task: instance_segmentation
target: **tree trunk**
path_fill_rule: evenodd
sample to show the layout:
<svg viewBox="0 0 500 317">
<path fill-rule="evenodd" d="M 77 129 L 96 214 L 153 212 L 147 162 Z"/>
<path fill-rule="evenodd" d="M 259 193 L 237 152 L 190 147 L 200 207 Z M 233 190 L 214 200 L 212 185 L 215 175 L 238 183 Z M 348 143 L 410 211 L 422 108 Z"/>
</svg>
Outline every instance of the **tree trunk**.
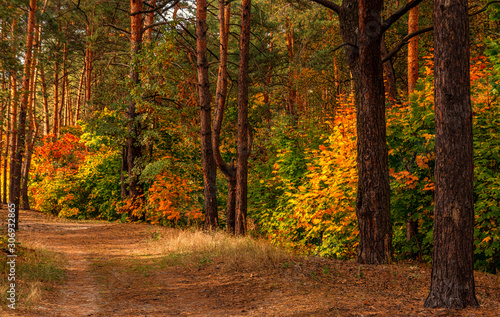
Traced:
<svg viewBox="0 0 500 317">
<path fill-rule="evenodd" d="M 93 54 L 91 40 L 86 43 L 87 47 L 86 49 L 85 62 L 85 100 L 86 106 L 84 109 L 84 115 L 85 113 L 85 109 L 88 108 L 91 100 L 92 92 L 92 81 L 93 59 Z M 92 37 L 94 32 L 89 24 L 87 27 L 87 37 Z M 142 0 L 141 3 L 142 5 Z"/>
<path fill-rule="evenodd" d="M 408 94 L 413 93 L 418 80 L 418 36 L 409 39 L 408 50 Z M 419 14 L 419 10 L 418 6 L 409 11 L 408 28 L 408 34 L 418 31 Z"/>
<path fill-rule="evenodd" d="M 440 307 L 452 309 L 459 309 L 468 306 L 479 306 L 475 293 L 473 262 L 474 199 L 473 190 L 473 153 L 472 112 L 470 95 L 469 50 L 469 28 L 467 0 L 450 1 L 446 0 L 434 0 L 434 41 L 435 89 L 435 121 L 436 141 L 434 227 L 433 234 L 434 240 L 433 263 L 430 292 L 424 307 Z"/>
<path fill-rule="evenodd" d="M 294 31 L 292 26 L 290 26 L 289 18 L 287 16 L 285 24 L 286 40 L 287 50 L 289 62 L 288 87 L 288 95 L 286 108 L 289 115 L 294 119 L 294 123 L 296 123 L 297 115 L 297 111 L 296 107 L 297 103 L 297 92 L 294 86 L 294 80 L 295 75 L 294 66 L 294 58 L 295 54 L 294 43 Z"/>
<path fill-rule="evenodd" d="M 250 21 L 251 5 L 251 0 L 242 0 L 241 9 L 240 55 L 238 85 L 238 94 L 237 98 L 238 108 L 238 129 L 237 136 L 238 140 L 237 153 L 236 200 L 236 212 L 235 235 L 245 235 L 247 230 L 246 218 L 247 216 L 247 189 L 248 157 L 250 153 L 248 135 L 250 130 L 248 119 L 248 100 L 249 78 L 248 70 L 249 66 Z"/>
<path fill-rule="evenodd" d="M 15 212 L 15 228 L 18 229 L 19 209 L 21 182 L 21 172 L 22 160 L 25 148 L 25 137 L 26 115 L 30 85 L 30 77 L 32 58 L 32 53 L 34 33 L 35 15 L 37 0 L 30 0 L 30 4 L 27 32 L 26 53 L 24 59 L 25 64 L 24 67 L 23 77 L 22 96 L 20 108 L 18 131 L 16 148 L 16 153 L 10 180 L 11 184 L 11 190 L 9 194 L 9 203 L 14 204 Z"/>
<path fill-rule="evenodd" d="M 154 19 L 155 11 L 147 13 L 145 21 L 145 26 L 149 26 L 154 24 Z M 144 36 L 144 41 L 148 44 L 150 44 L 152 40 L 152 28 L 149 28 L 145 31 Z M 156 0 L 150 0 L 150 1 L 149 5 L 147 9 L 148 11 L 153 10 L 156 6 Z"/>
<path fill-rule="evenodd" d="M 41 65 L 40 70 L 40 78 L 42 90 L 43 100 L 43 110 L 44 134 L 45 136 L 49 134 L 50 132 L 49 114 L 48 97 L 45 78 L 44 67 L 45 66 Z"/>
<path fill-rule="evenodd" d="M 52 122 L 53 128 L 52 132 L 55 138 L 58 136 L 59 129 L 58 131 L 59 125 L 59 69 L 58 54 L 56 54 L 56 58 L 54 70 L 54 97 L 53 116 L 53 120 Z"/>
<path fill-rule="evenodd" d="M 360 235 L 360 240 L 358 248 L 358 263 L 379 264 L 390 262 L 392 253 L 392 233 L 390 219 L 390 193 L 388 169 L 388 152 L 386 142 L 385 108 L 383 80 L 383 69 L 381 61 L 381 12 L 383 5 L 383 0 L 359 0 L 359 21 L 360 39 L 359 46 L 360 58 L 359 63 L 362 70 L 360 79 L 361 87 L 358 91 L 357 128 L 357 147 L 358 189 L 356 203 L 356 212 L 358 220 Z"/>
<path fill-rule="evenodd" d="M 235 207 L 236 169 L 234 164 L 228 165 L 223 159 L 220 152 L 220 134 L 224 115 L 227 92 L 227 69 L 228 47 L 229 33 L 230 11 L 230 2 L 226 6 L 224 0 L 219 0 L 219 17 L 220 53 L 217 85 L 216 92 L 216 97 L 214 113 L 212 137 L 212 146 L 214 153 L 215 162 L 226 178 L 228 186 L 228 193 L 226 209 L 226 222 L 227 232 L 234 234 L 235 230 Z"/>
<path fill-rule="evenodd" d="M 127 161 L 129 181 L 129 198 L 134 200 L 139 198 L 142 193 L 142 190 L 139 184 L 139 176 L 136 170 L 137 161 L 142 155 L 142 149 L 139 143 L 140 126 L 140 122 L 138 122 L 138 115 L 136 111 L 136 103 L 134 100 L 135 96 L 130 96 L 130 100 L 127 114 L 129 122 L 128 127 L 127 150 Z M 136 87 L 140 84 L 139 72 L 139 68 L 137 65 L 137 60 L 142 44 L 142 30 L 143 26 L 142 21 L 142 16 L 143 0 L 131 0 L 131 53 L 130 76 L 133 85 Z M 133 219 L 136 218 L 131 215 L 128 215 Z"/>
<path fill-rule="evenodd" d="M 79 119 L 80 118 L 81 100 L 82 91 L 85 75 L 86 70 L 86 66 L 84 65 L 82 69 L 82 73 L 80 79 L 78 91 L 77 103 L 76 108 L 75 114 L 75 118 L 74 122 L 76 123 Z"/>
<path fill-rule="evenodd" d="M 201 144 L 202 160 L 204 180 L 204 191 L 205 229 L 218 229 L 218 217 L 216 195 L 216 165 L 211 141 L 212 137 L 211 124 L 211 113 L 208 68 L 207 49 L 207 9 L 208 5 L 206 0 L 197 0 L 197 17 L 196 24 L 197 46 L 198 89 L 200 109 L 201 129 Z"/>
<path fill-rule="evenodd" d="M 11 196 L 13 189 L 14 182 L 11 182 L 15 176 L 14 174 L 16 161 L 16 150 L 17 136 L 19 128 L 17 120 L 18 114 L 18 109 L 17 72 L 14 68 L 11 71 L 11 102 L 10 137 L 9 170 L 9 202 L 12 203 Z M 16 21 L 15 18 L 12 23 L 12 44 L 14 48 L 14 41 Z M 16 206 L 17 213 L 19 206 Z M 13 57 L 15 58 L 15 54 Z"/>
</svg>

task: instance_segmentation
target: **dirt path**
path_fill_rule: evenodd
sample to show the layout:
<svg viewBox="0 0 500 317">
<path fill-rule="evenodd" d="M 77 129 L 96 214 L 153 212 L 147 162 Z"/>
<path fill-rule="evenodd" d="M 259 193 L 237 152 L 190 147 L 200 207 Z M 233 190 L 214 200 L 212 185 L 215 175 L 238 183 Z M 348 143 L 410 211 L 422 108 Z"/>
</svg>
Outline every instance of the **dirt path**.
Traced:
<svg viewBox="0 0 500 317">
<path fill-rule="evenodd" d="M 23 211 L 20 224 L 19 241 L 39 245 L 63 254 L 67 261 L 67 277 L 65 282 L 47 293 L 40 304 L 23 316 L 264 316 L 500 316 L 500 278 L 491 275 L 477 274 L 476 279 L 478 297 L 482 305 L 481 309 L 469 309 L 461 311 L 442 310 L 431 310 L 422 308 L 428 287 L 429 268 L 425 266 L 394 265 L 388 266 L 360 266 L 353 262 L 332 261 L 323 259 L 304 259 L 299 263 L 284 263 L 277 269 L 254 271 L 246 269 L 229 271 L 220 269 L 224 264 L 213 258 L 195 266 L 170 265 L 148 249 L 160 230 L 167 233 L 169 229 L 140 224 L 127 224 L 90 222 L 86 223 L 64 221 L 31 211 Z"/>
</svg>

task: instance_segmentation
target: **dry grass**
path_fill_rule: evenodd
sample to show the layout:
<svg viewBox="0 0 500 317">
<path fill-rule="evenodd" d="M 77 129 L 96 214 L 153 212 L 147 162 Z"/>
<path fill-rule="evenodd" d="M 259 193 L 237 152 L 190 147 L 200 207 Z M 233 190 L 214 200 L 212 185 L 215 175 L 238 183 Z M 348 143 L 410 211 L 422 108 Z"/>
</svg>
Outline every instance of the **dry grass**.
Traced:
<svg viewBox="0 0 500 317">
<path fill-rule="evenodd" d="M 29 308 L 35 306 L 41 302 L 44 291 L 50 290 L 55 283 L 61 282 L 64 278 L 64 266 L 65 262 L 59 254 L 45 249 L 35 244 L 28 246 L 23 245 L 18 247 L 17 252 L 18 256 L 16 259 L 16 307 L 24 307 Z M 10 302 L 7 301 L 7 292 L 9 283 L 7 274 L 10 268 L 7 264 L 7 261 L 0 261 L 0 283 L 1 305 L 4 309 Z"/>
<path fill-rule="evenodd" d="M 266 242 L 249 237 L 235 237 L 224 232 L 219 231 L 215 232 L 208 232 L 188 230 L 178 230 L 163 228 L 159 228 L 155 230 L 150 230 L 150 238 L 144 249 L 136 250 L 136 255 L 159 258 L 161 263 L 165 266 L 185 266 L 190 267 L 197 266 L 201 266 L 212 263 L 216 263 L 222 270 L 251 270 L 255 271 L 260 269 L 275 268 L 292 259 L 292 255 L 286 251 L 275 247 Z"/>
</svg>

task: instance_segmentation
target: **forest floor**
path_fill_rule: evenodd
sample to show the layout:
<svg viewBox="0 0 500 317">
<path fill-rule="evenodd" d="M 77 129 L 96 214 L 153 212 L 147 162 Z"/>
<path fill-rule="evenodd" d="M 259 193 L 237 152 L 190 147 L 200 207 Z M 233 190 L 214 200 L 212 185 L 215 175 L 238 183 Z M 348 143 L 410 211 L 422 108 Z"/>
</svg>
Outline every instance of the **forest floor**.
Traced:
<svg viewBox="0 0 500 317">
<path fill-rule="evenodd" d="M 21 211 L 18 241 L 32 248 L 45 248 L 60 255 L 64 260 L 65 277 L 58 282 L 47 282 L 38 301 L 26 307 L 18 306 L 15 311 L 6 307 L 3 293 L 1 316 L 258 316 L 500 316 L 500 276 L 475 272 L 476 291 L 481 307 L 462 310 L 424 309 L 423 304 L 429 288 L 430 268 L 423 264 L 399 263 L 381 266 L 360 265 L 354 262 L 288 255 L 270 247 L 255 247 L 264 242 L 248 242 L 248 238 L 233 248 L 215 247 L 217 235 L 189 232 L 142 224 L 89 221 L 82 222 L 63 220 L 32 211 Z M 196 250 L 197 239 L 211 240 L 211 249 Z M 245 255 L 245 245 L 254 251 Z M 6 212 L 4 206 L 0 216 L 5 219 Z"/>
</svg>

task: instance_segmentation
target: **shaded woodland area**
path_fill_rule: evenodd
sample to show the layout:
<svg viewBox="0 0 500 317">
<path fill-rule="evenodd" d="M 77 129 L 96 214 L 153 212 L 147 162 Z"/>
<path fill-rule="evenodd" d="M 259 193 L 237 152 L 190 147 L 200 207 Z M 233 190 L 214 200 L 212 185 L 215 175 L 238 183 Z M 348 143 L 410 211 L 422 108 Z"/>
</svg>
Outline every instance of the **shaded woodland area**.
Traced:
<svg viewBox="0 0 500 317">
<path fill-rule="evenodd" d="M 393 1 L 373 0 L 188 1 L 178 0 L 85 1 L 75 0 L 0 0 L 0 117 L 0 196 L 4 204 L 14 204 L 16 209 L 32 209 L 63 218 L 139 222 L 184 229 L 223 230 L 234 236 L 252 235 L 301 254 L 380 265 L 406 260 L 432 264 L 431 284 L 425 307 L 458 309 L 477 305 L 473 270 L 498 274 L 500 269 L 500 98 L 500 5 L 498 1 L 430 0 Z"/>
</svg>

